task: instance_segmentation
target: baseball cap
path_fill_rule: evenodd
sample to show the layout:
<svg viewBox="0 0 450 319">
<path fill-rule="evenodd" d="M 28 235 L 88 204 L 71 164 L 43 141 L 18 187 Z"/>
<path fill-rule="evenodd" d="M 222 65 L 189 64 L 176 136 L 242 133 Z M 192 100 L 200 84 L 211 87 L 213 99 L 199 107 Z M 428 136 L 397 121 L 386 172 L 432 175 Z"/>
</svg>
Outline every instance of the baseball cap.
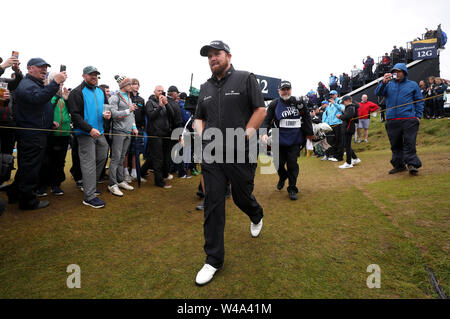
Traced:
<svg viewBox="0 0 450 319">
<path fill-rule="evenodd" d="M 329 105 L 329 102 L 325 100 L 321 102 L 321 106 L 322 105 L 324 104 Z"/>
<path fill-rule="evenodd" d="M 223 50 L 227 52 L 228 53 L 230 53 L 230 49 L 229 46 L 222 41 L 220 40 L 214 40 L 208 45 L 203 46 L 200 51 L 200 55 L 205 57 L 208 56 L 208 52 L 210 48 L 213 48 L 219 50 Z"/>
<path fill-rule="evenodd" d="M 83 69 L 83 74 L 90 74 L 96 72 L 94 73 L 100 74 L 100 73 L 95 67 L 91 66 L 88 66 Z"/>
<path fill-rule="evenodd" d="M 51 67 L 51 65 L 46 62 L 46 61 L 41 58 L 33 58 L 29 60 L 27 64 L 27 68 L 28 67 L 35 65 L 33 66 L 40 66 L 38 67 L 45 65 L 49 67 Z"/>
<path fill-rule="evenodd" d="M 174 92 L 179 93 L 179 92 L 176 86 L 170 86 L 168 90 L 168 92 Z"/>
<path fill-rule="evenodd" d="M 284 80 L 280 82 L 279 89 L 290 88 L 292 87 L 290 82 L 285 80 Z"/>
<path fill-rule="evenodd" d="M 352 100 L 352 97 L 348 95 L 347 95 L 343 97 L 342 97 L 341 101 L 344 102 L 348 100 Z"/>
<path fill-rule="evenodd" d="M 338 95 L 338 92 L 336 90 L 332 90 L 331 92 L 330 90 L 330 95 Z"/>
</svg>

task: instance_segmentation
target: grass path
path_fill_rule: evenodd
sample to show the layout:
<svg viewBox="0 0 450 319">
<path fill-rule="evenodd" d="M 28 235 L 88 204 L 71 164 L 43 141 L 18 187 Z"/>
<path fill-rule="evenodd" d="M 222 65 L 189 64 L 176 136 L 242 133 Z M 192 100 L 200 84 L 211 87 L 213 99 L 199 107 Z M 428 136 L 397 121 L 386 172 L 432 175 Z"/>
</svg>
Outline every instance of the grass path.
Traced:
<svg viewBox="0 0 450 319">
<path fill-rule="evenodd" d="M 107 205 L 106 209 L 96 210 L 81 205 L 82 195 L 71 179 L 62 184 L 66 194 L 62 197 L 50 196 L 51 206 L 47 209 L 34 212 L 22 212 L 14 205 L 8 205 L 5 214 L 0 219 L 0 298 L 436 298 L 423 265 L 433 268 L 440 285 L 448 296 L 450 291 L 449 255 L 450 203 L 448 192 L 450 181 L 450 146 L 421 145 L 418 152 L 424 164 L 418 177 L 411 177 L 406 174 L 388 175 L 390 152 L 367 145 L 359 145 L 360 165 L 351 170 L 338 170 L 338 163 L 323 162 L 315 158 L 300 157 L 300 199 L 295 202 L 289 201 L 286 190 L 276 191 L 277 175 L 256 175 L 255 195 L 265 210 L 264 227 L 259 239 L 250 238 L 248 217 L 238 210 L 231 200 L 227 200 L 227 222 L 225 231 L 226 265 L 209 286 L 199 288 L 194 285 L 195 275 L 204 262 L 203 241 L 203 214 L 194 210 L 199 201 L 195 195 L 199 177 L 186 180 L 174 179 L 171 191 L 154 187 L 152 181 L 119 199 L 106 192 L 106 184 L 100 185 Z M 81 266 L 81 289 L 68 289 L 66 268 L 70 263 Z M 381 267 L 381 289 L 369 289 L 365 283 L 369 274 L 365 270 L 372 263 Z"/>
</svg>

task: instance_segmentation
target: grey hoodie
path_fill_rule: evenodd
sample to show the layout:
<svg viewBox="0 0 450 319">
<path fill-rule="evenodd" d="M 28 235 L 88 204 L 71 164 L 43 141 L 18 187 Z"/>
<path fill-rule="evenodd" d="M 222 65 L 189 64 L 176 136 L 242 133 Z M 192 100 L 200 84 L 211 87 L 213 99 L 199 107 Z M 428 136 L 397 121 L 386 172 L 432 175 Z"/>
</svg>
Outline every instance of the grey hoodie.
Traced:
<svg viewBox="0 0 450 319">
<path fill-rule="evenodd" d="M 125 133 L 130 133 L 135 126 L 136 128 L 135 121 L 135 117 L 134 112 L 129 112 L 129 105 L 119 96 L 120 92 L 111 96 L 109 100 L 109 104 L 111 107 L 112 123 L 112 127 L 113 131 L 117 131 Z M 130 103 L 132 103 L 131 100 L 130 98 Z"/>
</svg>

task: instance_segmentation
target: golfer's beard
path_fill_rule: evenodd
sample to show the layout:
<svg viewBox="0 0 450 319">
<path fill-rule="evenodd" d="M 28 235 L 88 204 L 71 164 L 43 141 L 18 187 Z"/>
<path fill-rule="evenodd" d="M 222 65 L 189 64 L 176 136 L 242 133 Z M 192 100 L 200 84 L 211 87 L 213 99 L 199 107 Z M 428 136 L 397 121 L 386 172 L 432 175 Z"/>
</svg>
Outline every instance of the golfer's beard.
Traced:
<svg viewBox="0 0 450 319">
<path fill-rule="evenodd" d="M 284 95 L 280 97 L 285 101 L 289 100 L 291 97 L 291 95 Z"/>
<path fill-rule="evenodd" d="M 214 70 L 216 71 L 212 73 L 216 76 L 223 76 L 225 75 L 225 71 L 226 71 L 229 65 L 230 64 L 226 64 L 220 67 L 221 68 Z"/>
</svg>

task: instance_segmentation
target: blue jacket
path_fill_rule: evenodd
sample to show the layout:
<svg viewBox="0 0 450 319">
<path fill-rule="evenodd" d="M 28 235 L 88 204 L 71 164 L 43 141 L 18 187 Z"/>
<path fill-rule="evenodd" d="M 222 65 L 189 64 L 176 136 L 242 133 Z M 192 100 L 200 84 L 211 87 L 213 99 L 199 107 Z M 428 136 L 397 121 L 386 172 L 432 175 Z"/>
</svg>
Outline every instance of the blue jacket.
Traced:
<svg viewBox="0 0 450 319">
<path fill-rule="evenodd" d="M 45 87 L 43 82 L 27 74 L 17 87 L 15 94 L 17 106 L 16 111 L 16 122 L 18 127 L 45 129 L 51 129 L 53 122 L 53 107 L 51 100 L 58 91 L 60 86 L 54 80 Z M 35 133 L 41 131 L 25 131 L 30 133 L 34 132 Z"/>
<path fill-rule="evenodd" d="M 399 69 L 404 71 L 406 75 L 404 80 L 400 82 L 393 80 L 385 84 L 382 81 L 376 89 L 374 93 L 378 96 L 382 96 L 386 98 L 386 119 L 391 120 L 397 119 L 414 118 L 416 117 L 421 118 L 423 113 L 424 105 L 423 101 L 399 107 L 393 108 L 393 107 L 413 102 L 413 101 L 422 100 L 423 98 L 420 88 L 416 82 L 408 80 L 408 72 L 405 63 L 398 63 L 392 69 Z"/>
<path fill-rule="evenodd" d="M 342 121 L 336 117 L 336 115 L 341 114 L 343 114 L 343 110 L 345 109 L 344 105 L 340 104 L 338 103 L 340 102 L 335 102 L 334 104 L 330 104 L 326 107 L 322 117 L 322 122 L 330 125 L 335 125 L 342 124 Z"/>
<path fill-rule="evenodd" d="M 97 129 L 102 135 L 104 133 L 103 122 L 103 112 L 104 104 L 109 104 L 102 90 L 98 87 L 92 87 L 83 82 L 83 83 L 71 91 L 68 100 L 68 106 L 74 128 L 77 135 L 83 134 L 88 136 L 93 128 Z"/>
</svg>

